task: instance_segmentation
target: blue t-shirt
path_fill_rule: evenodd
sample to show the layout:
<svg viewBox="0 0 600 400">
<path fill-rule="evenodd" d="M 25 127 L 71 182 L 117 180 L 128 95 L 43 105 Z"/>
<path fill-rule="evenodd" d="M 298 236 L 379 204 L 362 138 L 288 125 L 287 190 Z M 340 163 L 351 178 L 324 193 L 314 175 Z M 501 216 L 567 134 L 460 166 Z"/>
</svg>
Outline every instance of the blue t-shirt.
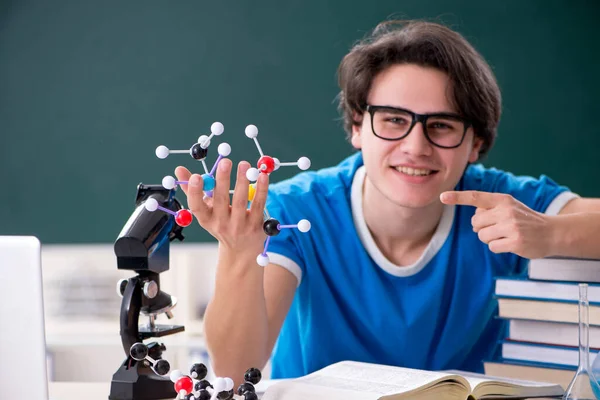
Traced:
<svg viewBox="0 0 600 400">
<path fill-rule="evenodd" d="M 271 261 L 291 271 L 299 279 L 296 293 L 272 354 L 272 378 L 285 378 L 301 376 L 338 361 L 353 360 L 431 370 L 454 369 L 482 372 L 482 360 L 491 357 L 504 332 L 504 323 L 495 317 L 497 306 L 493 298 L 494 277 L 524 273 L 527 260 L 513 254 L 493 254 L 472 230 L 471 220 L 476 208 L 465 206 L 445 206 L 442 218 L 428 246 L 418 261 L 410 266 L 395 267 L 377 248 L 363 218 L 361 189 L 365 174 L 360 151 L 342 161 L 339 165 L 318 171 L 308 171 L 270 186 L 267 208 L 269 213 L 283 224 L 294 224 L 305 218 L 313 224 L 309 232 L 303 234 L 296 229 L 285 229 L 278 235 L 271 238 L 268 249 Z M 576 195 L 544 176 L 539 178 L 521 177 L 479 165 L 469 165 L 455 189 L 508 193 L 534 210 L 554 214 L 569 200 Z"/>
</svg>

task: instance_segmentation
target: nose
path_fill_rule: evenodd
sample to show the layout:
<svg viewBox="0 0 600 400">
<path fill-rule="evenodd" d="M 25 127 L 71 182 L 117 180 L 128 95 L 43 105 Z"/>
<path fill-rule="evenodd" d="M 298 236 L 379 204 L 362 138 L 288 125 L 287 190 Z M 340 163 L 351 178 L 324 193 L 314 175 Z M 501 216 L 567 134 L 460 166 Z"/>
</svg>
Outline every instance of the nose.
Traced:
<svg viewBox="0 0 600 400">
<path fill-rule="evenodd" d="M 399 141 L 401 149 L 404 153 L 409 154 L 415 156 L 428 156 L 432 154 L 433 150 L 433 146 L 427 139 L 424 132 L 422 122 L 417 122 L 413 127 L 409 134 L 406 137 Z"/>
</svg>

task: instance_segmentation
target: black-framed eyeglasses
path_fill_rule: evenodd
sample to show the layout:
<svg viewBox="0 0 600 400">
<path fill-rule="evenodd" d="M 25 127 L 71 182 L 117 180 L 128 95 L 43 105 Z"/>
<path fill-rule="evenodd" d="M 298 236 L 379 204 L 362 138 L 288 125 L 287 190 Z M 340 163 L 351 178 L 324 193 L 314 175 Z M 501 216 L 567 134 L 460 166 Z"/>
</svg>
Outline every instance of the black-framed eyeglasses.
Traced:
<svg viewBox="0 0 600 400">
<path fill-rule="evenodd" d="M 373 134 L 381 139 L 393 141 L 405 138 L 412 130 L 417 122 L 421 122 L 424 134 L 428 141 L 437 147 L 446 148 L 455 148 L 461 145 L 468 129 L 471 125 L 471 123 L 457 114 L 445 113 L 419 114 L 406 109 L 388 106 L 371 105 L 367 105 L 366 110 L 370 115 Z"/>
</svg>

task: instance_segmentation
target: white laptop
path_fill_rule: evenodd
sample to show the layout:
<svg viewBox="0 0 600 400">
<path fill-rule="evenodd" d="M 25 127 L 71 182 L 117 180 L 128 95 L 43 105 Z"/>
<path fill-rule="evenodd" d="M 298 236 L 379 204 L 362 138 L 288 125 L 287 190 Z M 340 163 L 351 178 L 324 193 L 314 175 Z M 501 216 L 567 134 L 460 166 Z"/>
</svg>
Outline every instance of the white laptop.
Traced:
<svg viewBox="0 0 600 400">
<path fill-rule="evenodd" d="M 41 244 L 37 238 L 30 236 L 0 236 L 0 298 L 2 302 L 0 306 L 0 399 L 30 399 L 48 400 L 48 389 L 42 281 L 41 258 Z"/>
</svg>

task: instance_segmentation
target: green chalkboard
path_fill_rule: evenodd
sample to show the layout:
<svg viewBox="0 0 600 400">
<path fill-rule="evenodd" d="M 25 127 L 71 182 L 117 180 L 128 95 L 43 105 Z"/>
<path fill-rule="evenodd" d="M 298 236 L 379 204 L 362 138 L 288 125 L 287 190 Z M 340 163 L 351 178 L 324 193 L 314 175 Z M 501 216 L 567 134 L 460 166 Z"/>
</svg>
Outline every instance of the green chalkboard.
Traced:
<svg viewBox="0 0 600 400">
<path fill-rule="evenodd" d="M 495 70 L 503 92 L 504 112 L 497 145 L 484 163 L 522 174 L 546 174 L 585 196 L 600 196 L 597 174 L 600 170 L 597 95 L 600 91 L 598 31 L 595 25 L 600 6 L 598 1 L 461 1 L 421 0 L 362 2 L 353 0 L 257 1 L 140 1 L 100 2 L 87 0 L 17 1 L 0 2 L 0 176 L 3 186 L 0 214 L 0 234 L 35 234 L 45 243 L 112 242 L 132 211 L 137 183 L 158 183 L 180 163 L 201 172 L 199 163 L 186 156 L 172 156 L 162 161 L 153 154 L 156 147 L 162 144 L 174 149 L 187 149 L 218 120 L 224 124 L 226 132 L 213 143 L 229 142 L 234 162 L 244 159 L 255 162 L 259 154 L 243 132 L 247 124 L 257 124 L 262 149 L 286 162 L 309 156 L 315 169 L 334 164 L 353 151 L 346 140 L 336 109 L 336 67 L 347 49 L 380 21 L 391 17 L 422 18 L 444 22 L 463 33 L 483 53 Z M 208 241 L 212 238 L 196 226 L 186 229 L 189 241 Z M 278 170 L 272 181 L 284 179 L 298 171 L 291 168 Z M 208 160 L 210 165 L 216 156 L 215 145 Z"/>
</svg>

